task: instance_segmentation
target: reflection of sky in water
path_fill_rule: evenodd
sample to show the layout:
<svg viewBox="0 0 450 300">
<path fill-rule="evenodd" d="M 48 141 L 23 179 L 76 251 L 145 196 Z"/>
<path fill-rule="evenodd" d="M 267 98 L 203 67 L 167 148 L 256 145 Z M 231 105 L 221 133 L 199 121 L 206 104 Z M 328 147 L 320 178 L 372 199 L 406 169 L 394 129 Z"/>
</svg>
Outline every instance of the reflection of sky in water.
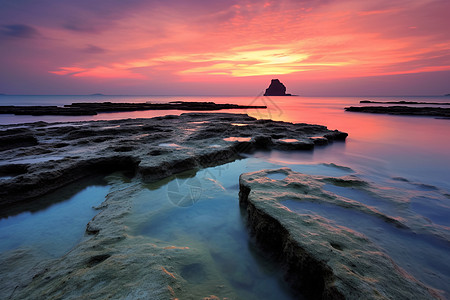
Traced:
<svg viewBox="0 0 450 300">
<path fill-rule="evenodd" d="M 201 250 L 206 255 L 199 261 L 192 262 L 189 266 L 178 270 L 188 282 L 187 294 L 192 293 L 196 290 L 202 290 L 204 295 L 214 294 L 214 289 L 219 285 L 224 285 L 233 290 L 243 299 L 292 299 L 282 283 L 282 275 L 275 265 L 267 262 L 249 240 L 248 232 L 239 209 L 236 184 L 242 171 L 253 171 L 257 168 L 277 167 L 271 164 L 262 162 L 251 163 L 249 159 L 199 171 L 194 178 L 177 178 L 167 184 L 152 190 L 143 190 L 137 198 L 131 222 L 138 233 L 149 236 L 179 247 L 187 247 Z M 179 206 L 174 193 L 180 191 L 180 197 L 200 197 L 191 199 L 188 206 Z M 189 188 L 201 189 L 201 193 L 192 194 L 188 192 Z"/>
<path fill-rule="evenodd" d="M 296 139 L 280 139 L 279 141 L 287 143 L 294 143 L 299 141 Z"/>
<path fill-rule="evenodd" d="M 273 180 L 283 180 L 286 176 L 286 174 L 279 172 L 275 172 L 268 174 L 267 177 Z"/>
<path fill-rule="evenodd" d="M 52 197 L 61 201 L 36 212 L 26 212 L 6 218 L 0 219 L 0 252 L 14 249 L 22 247 L 32 247 L 47 253 L 51 256 L 59 256 L 64 254 L 79 242 L 83 237 L 86 225 L 98 211 L 91 208 L 100 204 L 104 199 L 109 190 L 109 186 L 92 185 L 85 187 L 73 195 L 64 197 L 60 200 L 61 192 L 56 192 L 46 198 Z"/>
<path fill-rule="evenodd" d="M 305 164 L 295 163 L 290 152 L 259 152 L 249 158 L 224 165 L 199 171 L 194 177 L 176 179 L 179 185 L 201 187 L 202 191 L 200 198 L 183 207 L 177 206 L 170 198 L 170 183 L 162 186 L 152 186 L 152 190 L 143 191 L 137 198 L 132 227 L 139 233 L 181 247 L 202 247 L 209 256 L 203 260 L 202 270 L 205 274 L 201 282 L 197 282 L 190 288 L 207 289 L 218 282 L 208 282 L 208 274 L 216 272 L 220 273 L 224 282 L 239 294 L 255 299 L 270 295 L 277 298 L 282 297 L 283 293 L 274 274 L 269 272 L 266 278 L 257 271 L 265 265 L 260 256 L 254 253 L 244 224 L 238 209 L 238 178 L 241 173 L 287 166 L 299 172 L 313 175 L 342 176 L 356 174 L 351 168 L 325 162 L 317 164 L 311 163 Z M 364 234 L 385 250 L 398 264 L 420 280 L 440 289 L 447 289 L 445 282 L 450 277 L 449 254 L 449 247 L 439 239 L 427 234 L 414 234 L 386 223 L 380 219 L 358 212 L 328 204 L 318 204 L 285 200 L 284 204 L 292 210 L 300 213 L 317 214 L 339 225 L 348 227 Z M 412 210 L 407 206 L 392 202 L 388 199 L 350 187 L 344 187 L 326 184 L 324 189 L 373 207 L 389 215 L 407 217 L 416 213 L 421 214 L 419 205 L 413 205 Z M 400 195 L 404 192 L 406 197 L 417 195 L 435 195 L 436 203 L 443 203 L 445 197 L 432 188 L 425 189 L 407 182 L 391 180 Z M 428 211 L 424 211 L 423 215 L 433 217 L 437 220 L 445 218 L 449 210 L 445 211 L 433 210 L 427 205 Z M 267 176 L 273 180 L 282 180 L 286 176 L 281 172 L 275 172 Z M 247 282 L 239 282 L 244 277 L 256 278 L 259 280 Z M 255 282 L 262 281 L 266 281 L 262 287 Z M 187 195 L 186 190 L 180 194 Z M 268 294 L 268 286 L 272 294 Z M 228 265 L 233 271 L 227 270 Z M 267 268 L 273 268 L 268 263 Z"/>
<path fill-rule="evenodd" d="M 251 139 L 251 137 L 228 137 L 223 139 L 224 141 L 233 142 L 237 141 L 238 142 L 249 142 Z"/>
<path fill-rule="evenodd" d="M 196 277 L 192 279 L 184 278 L 193 284 L 188 289 L 205 289 L 205 294 L 212 293 L 214 287 L 218 285 L 225 285 L 233 290 L 244 299 L 287 299 L 292 298 L 280 284 L 281 276 L 279 268 L 259 254 L 249 237 L 248 232 L 241 215 L 238 202 L 238 178 L 241 173 L 266 169 L 275 169 L 281 166 L 253 158 L 249 158 L 220 166 L 202 170 L 196 173 L 194 178 L 192 173 L 175 179 L 161 186 L 157 184 L 149 185 L 150 190 L 144 190 L 137 196 L 133 214 L 129 221 L 131 228 L 135 228 L 137 234 L 143 234 L 179 247 L 200 248 L 207 255 L 199 262 L 191 262 L 197 264 L 194 269 L 201 269 L 202 273 L 201 280 Z M 341 174 L 350 174 L 333 166 L 320 165 L 322 172 L 333 174 L 337 171 Z M 275 180 L 282 180 L 286 175 L 279 172 L 275 172 L 270 175 Z M 193 198 L 188 201 L 185 197 L 195 197 L 200 193 L 191 193 L 191 189 L 197 190 L 202 189 L 199 198 Z M 215 277 L 210 274 L 220 274 L 220 282 L 215 281 Z M 180 200 L 174 199 L 178 191 Z M 181 203 L 190 205 L 177 205 Z"/>
</svg>

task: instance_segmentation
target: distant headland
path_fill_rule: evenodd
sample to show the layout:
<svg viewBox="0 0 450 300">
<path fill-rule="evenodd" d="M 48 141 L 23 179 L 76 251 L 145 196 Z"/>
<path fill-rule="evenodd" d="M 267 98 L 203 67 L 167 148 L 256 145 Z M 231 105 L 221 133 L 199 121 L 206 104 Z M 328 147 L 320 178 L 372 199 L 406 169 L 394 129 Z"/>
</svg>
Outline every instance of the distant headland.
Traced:
<svg viewBox="0 0 450 300">
<path fill-rule="evenodd" d="M 292 96 L 292 94 L 290 94 L 286 93 L 286 88 L 283 83 L 280 82 L 279 79 L 272 79 L 270 84 L 268 88 L 266 90 L 264 94 L 264 96 Z"/>
</svg>

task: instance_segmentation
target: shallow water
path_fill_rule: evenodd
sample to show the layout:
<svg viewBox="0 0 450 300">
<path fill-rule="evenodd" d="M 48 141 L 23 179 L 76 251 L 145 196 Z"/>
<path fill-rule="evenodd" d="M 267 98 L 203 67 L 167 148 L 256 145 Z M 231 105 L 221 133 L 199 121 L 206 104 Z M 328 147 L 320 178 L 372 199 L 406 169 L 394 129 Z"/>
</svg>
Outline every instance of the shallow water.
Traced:
<svg viewBox="0 0 450 300">
<path fill-rule="evenodd" d="M 177 271 L 188 282 L 187 295 L 208 295 L 213 294 L 220 297 L 235 295 L 240 299 L 297 299 L 298 295 L 293 295 L 282 281 L 282 274 L 277 264 L 260 253 L 249 235 L 245 222 L 245 218 L 239 208 L 238 189 L 238 176 L 244 172 L 251 172 L 263 169 L 278 169 L 284 165 L 270 163 L 263 159 L 250 157 L 220 166 L 204 169 L 197 172 L 187 172 L 150 185 L 143 185 L 141 192 L 135 196 L 133 212 L 128 221 L 128 225 L 132 230 L 132 234 L 145 236 L 175 247 L 195 249 L 202 254 L 198 260 L 191 263 L 187 269 L 181 268 Z M 319 165 L 305 165 L 305 168 L 328 176 L 353 174 L 351 170 L 332 165 L 321 164 Z M 268 175 L 274 180 L 282 180 L 287 175 L 277 172 Z M 216 286 L 223 286 L 222 294 L 216 290 Z M 260 153 L 260 157 L 267 153 Z"/>
<path fill-rule="evenodd" d="M 143 190 L 135 199 L 135 206 L 130 225 L 136 235 L 144 235 L 177 247 L 198 248 L 203 255 L 199 261 L 193 262 L 190 271 L 179 269 L 180 274 L 189 282 L 189 293 L 205 292 L 205 294 L 216 292 L 215 287 L 221 285 L 246 299 L 258 299 L 270 294 L 269 298 L 288 299 L 293 297 L 280 282 L 281 275 L 273 263 L 265 261 L 260 254 L 255 251 L 238 207 L 238 178 L 241 173 L 287 166 L 294 170 L 311 175 L 338 176 L 355 175 L 355 171 L 347 167 L 324 162 L 317 164 L 303 164 L 286 161 L 290 159 L 293 153 L 274 151 L 270 152 L 260 152 L 248 158 L 216 167 L 189 173 L 151 185 L 143 186 Z M 437 289 L 449 292 L 446 282 L 450 279 L 450 245 L 432 234 L 416 234 L 408 230 L 400 229 L 377 218 L 363 213 L 328 204 L 309 203 L 287 200 L 282 203 L 292 210 L 304 214 L 316 214 L 328 219 L 334 224 L 347 227 L 365 235 L 387 253 L 401 267 L 421 281 Z M 329 191 L 372 207 L 391 216 L 405 216 L 411 213 L 410 209 L 399 204 L 353 188 L 328 184 L 323 187 Z M 412 191 L 407 183 L 398 193 L 403 193 L 412 200 L 422 195 L 434 195 L 439 203 L 445 202 L 445 196 L 429 188 L 425 190 L 416 186 L 416 191 Z M 267 176 L 274 180 L 282 180 L 286 176 L 278 171 Z M 434 210 L 435 218 L 445 220 L 449 210 L 443 210 L 439 213 Z M 380 186 L 381 189 L 400 188 L 397 181 L 393 180 L 393 185 Z M 419 217 L 428 215 L 413 207 L 411 211 Z M 279 163 L 270 162 L 272 156 L 277 156 Z M 260 269 L 267 269 L 262 275 Z"/>
<path fill-rule="evenodd" d="M 245 299 L 298 299 L 298 295 L 293 295 L 282 279 L 283 275 L 277 264 L 260 252 L 251 239 L 238 203 L 238 178 L 241 173 L 287 166 L 296 171 L 312 175 L 335 176 L 360 175 L 351 168 L 327 162 L 314 164 L 307 161 L 303 164 L 298 160 L 292 160 L 293 153 L 302 156 L 304 152 L 272 152 L 259 152 L 244 159 L 199 171 L 191 171 L 151 184 L 141 184 L 141 189 L 133 197 L 133 211 L 127 221 L 131 235 L 143 235 L 171 247 L 196 249 L 200 254 L 195 261 L 190 261 L 180 266 L 176 273 L 183 277 L 187 285 L 182 296 L 193 295 L 212 295 Z M 33 213 L 29 212 L 0 220 L 1 252 L 22 248 L 33 248 L 54 257 L 63 255 L 84 237 L 85 224 L 97 213 L 92 208 L 103 201 L 112 187 L 103 181 L 65 188 L 47 197 L 50 203 L 49 207 Z M 447 281 L 450 277 L 450 248 L 448 244 L 430 234 L 414 234 L 409 231 L 397 228 L 375 217 L 333 205 L 286 200 L 282 204 L 301 214 L 315 214 L 328 219 L 337 226 L 344 226 L 364 234 L 393 258 L 396 263 L 416 278 L 433 287 L 448 292 Z M 404 189 L 411 201 L 411 210 L 426 217 L 432 216 L 436 223 L 445 223 L 449 210 L 445 203 L 445 196 L 436 188 L 397 178 L 381 188 Z M 355 200 L 391 215 L 403 214 L 404 207 L 354 188 L 325 184 L 324 189 L 347 198 Z M 422 199 L 433 199 L 433 206 L 439 205 L 445 209 L 438 212 L 429 207 Z M 279 172 L 273 172 L 267 176 L 273 180 L 283 180 L 285 175 Z M 66 200 L 52 204 L 54 198 Z"/>
<path fill-rule="evenodd" d="M 100 178 L 91 178 L 61 189 L 42 198 L 40 207 L 35 207 L 29 206 L 28 211 L 4 218 L 0 218 L 0 253 L 7 251 L 23 248 L 31 248 L 41 253 L 45 253 L 50 257 L 58 257 L 66 253 L 83 239 L 86 225 L 98 212 L 93 207 L 97 206 L 104 201 L 110 187 L 105 181 Z M 46 204 L 43 208 L 42 203 Z"/>
<path fill-rule="evenodd" d="M 165 180 L 151 185 L 143 185 L 142 190 L 135 198 L 133 212 L 128 224 L 135 235 L 144 235 L 176 247 L 195 249 L 201 254 L 197 261 L 193 261 L 181 267 L 177 271 L 187 282 L 184 297 L 191 295 L 214 295 L 221 298 L 229 296 L 240 299 L 295 299 L 283 282 L 282 274 L 277 265 L 260 253 L 251 240 L 239 208 L 238 197 L 238 177 L 243 172 L 277 166 L 254 159 L 245 159 L 223 165 L 194 172 L 187 172 L 173 178 L 169 182 Z"/>
</svg>

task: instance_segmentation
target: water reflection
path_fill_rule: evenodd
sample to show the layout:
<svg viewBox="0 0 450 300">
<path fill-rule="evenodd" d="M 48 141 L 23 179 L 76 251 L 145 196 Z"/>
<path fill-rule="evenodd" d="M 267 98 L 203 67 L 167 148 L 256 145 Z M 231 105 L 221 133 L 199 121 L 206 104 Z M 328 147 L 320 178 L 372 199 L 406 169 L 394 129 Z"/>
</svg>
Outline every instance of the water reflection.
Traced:
<svg viewBox="0 0 450 300">
<path fill-rule="evenodd" d="M 265 162 L 245 159 L 217 167 L 205 169 L 194 173 L 183 174 L 180 178 L 174 177 L 171 181 L 152 185 L 142 191 L 136 198 L 133 216 L 129 221 L 136 234 L 142 234 L 157 240 L 166 242 L 172 247 L 185 247 L 198 250 L 202 255 L 198 261 L 187 262 L 179 268 L 178 273 L 187 281 L 188 285 L 182 296 L 197 295 L 200 290 L 202 295 L 215 295 L 219 297 L 234 294 L 240 299 L 291 299 L 295 298 L 283 282 L 281 270 L 253 245 L 239 208 L 236 184 L 241 172 L 254 171 L 260 168 L 273 168 L 278 166 Z M 184 200 L 181 205 L 173 199 L 174 190 L 179 191 Z M 193 186 L 195 191 L 201 190 L 198 194 L 191 192 Z M 217 286 L 222 286 L 221 291 L 217 291 Z"/>
<path fill-rule="evenodd" d="M 450 182 L 443 178 L 449 178 L 450 160 L 448 153 L 450 146 L 450 139 L 447 134 L 450 130 L 450 121 L 428 117 L 397 116 L 344 112 L 343 107 L 359 105 L 359 101 L 365 99 L 356 97 L 272 97 L 273 105 L 281 111 L 279 115 L 274 115 L 272 119 L 297 123 L 305 123 L 325 125 L 330 129 L 336 129 L 350 133 L 346 143 L 342 145 L 345 149 L 334 146 L 331 151 L 326 150 L 321 153 L 316 149 L 310 157 L 310 161 L 325 159 L 342 163 L 346 165 L 361 165 L 363 169 L 370 171 L 375 169 L 371 166 L 378 164 L 385 171 L 377 173 L 381 176 L 391 175 L 393 173 L 419 181 L 439 185 L 450 191 Z M 431 99 L 410 97 L 412 101 L 429 101 L 436 102 L 445 101 L 444 97 L 435 97 Z M 264 117 L 258 112 L 247 110 L 249 115 L 259 118 Z M 379 98 L 380 101 L 405 100 L 405 98 L 390 97 L 386 99 Z M 322 157 L 325 151 L 327 158 Z M 304 161 L 304 157 L 299 161 Z"/>
<path fill-rule="evenodd" d="M 93 207 L 99 205 L 103 200 L 111 187 L 101 178 L 91 178 L 61 189 L 40 199 L 38 204 L 31 203 L 21 209 L 26 211 L 13 216 L 5 217 L 0 219 L 0 253 L 6 251 L 21 248 L 32 248 L 36 251 L 44 252 L 51 257 L 57 257 L 64 254 L 79 242 L 83 238 L 86 224 L 92 219 L 97 212 Z"/>
<path fill-rule="evenodd" d="M 248 158 L 221 166 L 183 174 L 179 178 L 173 177 L 147 187 L 137 196 L 132 219 L 129 224 L 135 233 L 168 243 L 172 247 L 198 249 L 202 255 L 198 261 L 192 261 L 182 266 L 178 271 L 188 283 L 186 294 L 202 291 L 205 295 L 212 292 L 217 285 L 223 286 L 245 299 L 256 299 L 265 298 L 288 299 L 294 297 L 283 284 L 279 267 L 258 251 L 247 232 L 241 213 L 238 208 L 237 181 L 240 173 L 287 166 L 296 171 L 312 175 L 343 176 L 354 174 L 364 177 L 359 171 L 360 166 L 354 163 L 355 169 L 337 163 L 325 153 L 326 147 L 316 152 L 285 152 L 279 151 L 259 152 Z M 436 288 L 445 290 L 445 278 L 450 278 L 450 266 L 444 264 L 436 265 L 439 260 L 448 261 L 448 246 L 431 235 L 418 235 L 395 227 L 376 218 L 360 212 L 326 204 L 318 204 L 293 201 L 285 201 L 283 204 L 293 211 L 309 214 L 317 214 L 328 219 L 332 222 L 363 233 L 384 249 L 398 264 L 419 279 Z M 398 189 L 399 195 L 404 191 L 406 197 L 413 199 L 412 211 L 420 214 L 414 216 L 407 206 L 392 202 L 374 194 L 348 187 L 342 187 L 329 184 L 325 185 L 326 190 L 372 207 L 391 216 L 399 216 L 413 220 L 420 215 L 428 216 L 436 220 L 439 226 L 445 218 L 445 210 L 437 211 L 445 199 L 439 189 L 421 188 L 422 185 L 406 181 L 393 181 L 391 177 L 381 189 Z M 187 188 L 181 194 L 189 205 L 179 205 L 173 198 L 171 184 Z M 429 196 L 434 193 L 440 197 L 424 209 L 423 201 L 414 200 L 421 192 Z M 267 176 L 274 180 L 283 180 L 286 175 L 281 172 L 273 172 Z M 418 194 L 401 185 L 415 185 Z M 334 154 L 333 147 L 344 149 L 339 143 L 328 149 Z M 191 187 L 202 192 L 192 194 Z M 430 271 L 423 275 L 422 268 L 426 268 Z M 444 279 L 440 280 L 433 279 L 435 275 Z M 430 252 L 433 257 L 425 258 Z"/>
<path fill-rule="evenodd" d="M 225 141 L 233 142 L 237 141 L 238 142 L 249 142 L 251 139 L 251 137 L 230 137 L 222 139 Z"/>
</svg>

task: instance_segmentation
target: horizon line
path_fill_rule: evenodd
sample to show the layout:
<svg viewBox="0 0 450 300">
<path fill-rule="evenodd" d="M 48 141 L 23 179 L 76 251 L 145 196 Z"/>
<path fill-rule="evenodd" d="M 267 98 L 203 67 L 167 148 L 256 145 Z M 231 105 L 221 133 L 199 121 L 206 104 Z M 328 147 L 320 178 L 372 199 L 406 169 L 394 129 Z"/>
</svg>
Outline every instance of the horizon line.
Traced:
<svg viewBox="0 0 450 300">
<path fill-rule="evenodd" d="M 269 97 L 257 94 L 259 95 L 222 95 L 218 94 L 212 95 L 186 94 L 175 94 L 171 95 L 167 94 L 166 95 L 150 94 L 105 94 L 101 93 L 85 94 L 12 94 L 0 93 L 0 96 L 89 96 L 96 97 L 111 96 L 125 96 L 148 97 Z M 291 97 L 442 97 L 449 96 L 450 94 L 419 95 L 337 95 L 333 96 L 329 95 L 302 95 L 296 94 Z M 287 96 L 278 96 L 281 97 L 289 97 Z M 278 97 L 276 96 L 269 96 L 271 97 Z"/>
</svg>

